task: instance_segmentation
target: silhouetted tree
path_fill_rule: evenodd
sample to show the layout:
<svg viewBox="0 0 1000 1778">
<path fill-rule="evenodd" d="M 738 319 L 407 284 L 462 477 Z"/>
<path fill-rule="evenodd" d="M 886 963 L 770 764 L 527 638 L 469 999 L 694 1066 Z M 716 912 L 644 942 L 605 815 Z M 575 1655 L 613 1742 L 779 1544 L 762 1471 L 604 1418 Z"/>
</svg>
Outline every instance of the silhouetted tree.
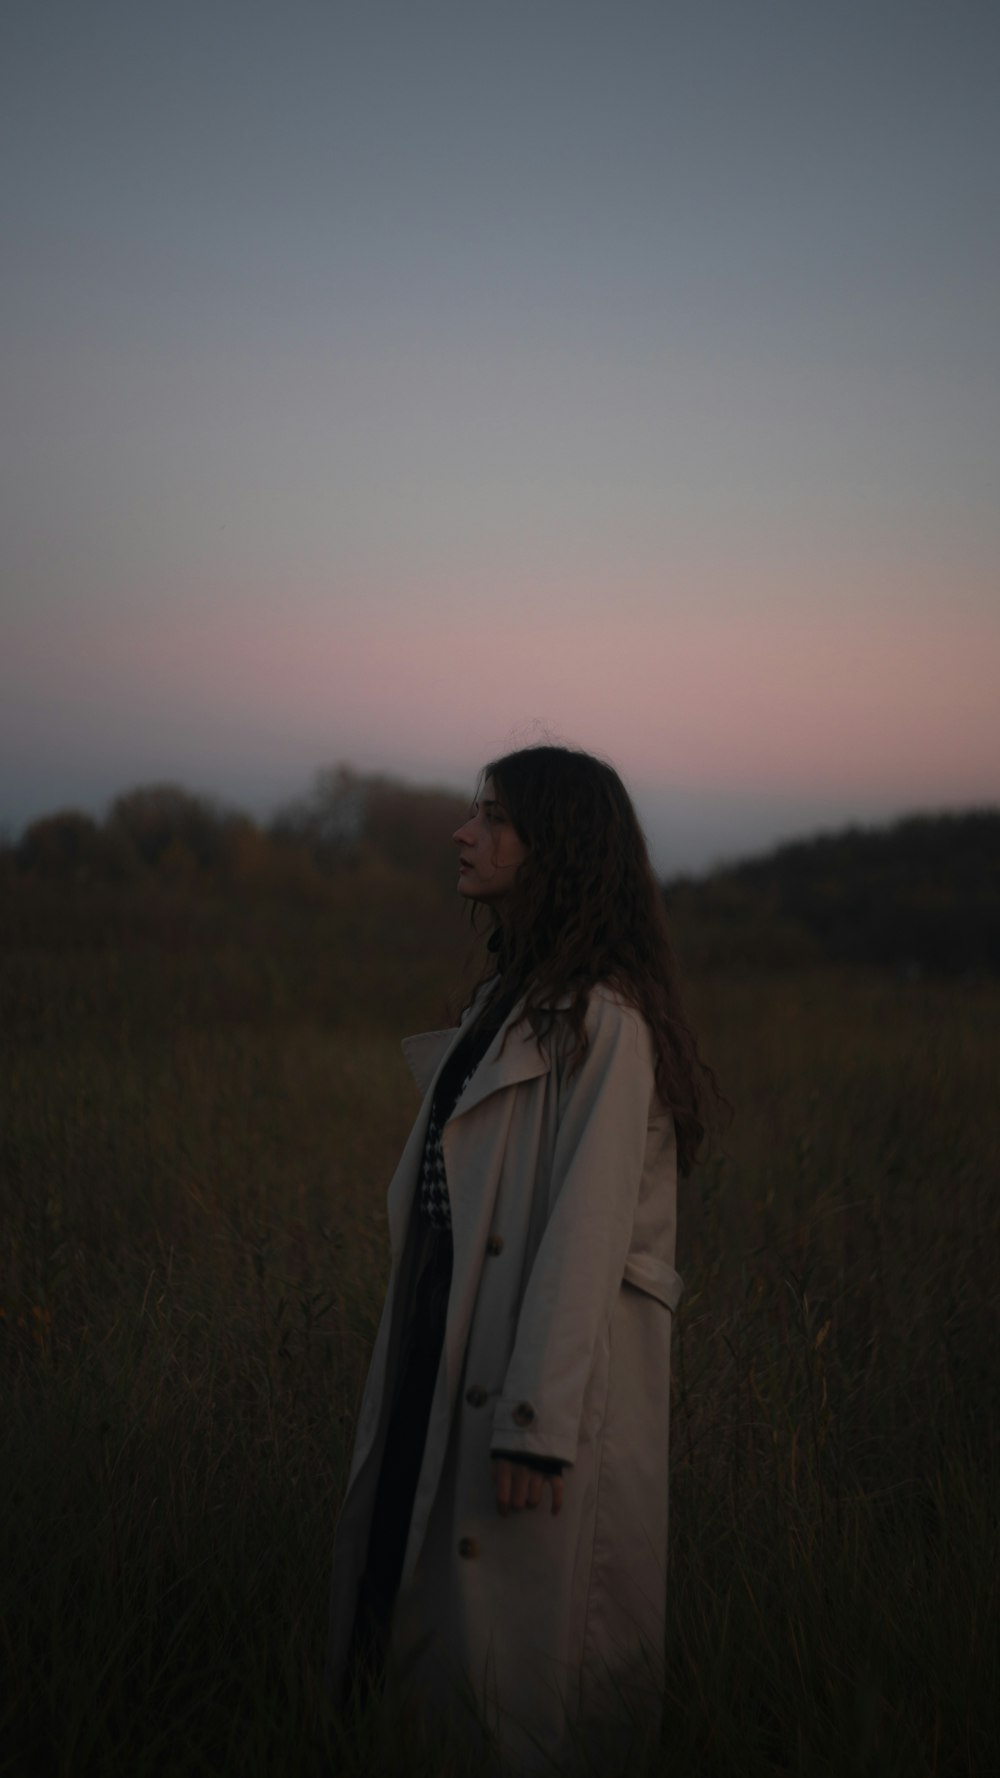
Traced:
<svg viewBox="0 0 1000 1778">
<path fill-rule="evenodd" d="M 270 826 L 275 837 L 286 843 L 302 843 L 324 866 L 368 857 L 415 875 L 445 878 L 453 872 L 452 832 L 465 817 L 468 802 L 457 793 L 443 789 L 416 787 L 384 774 L 363 775 L 349 765 L 341 764 L 317 772 L 308 795 L 279 809 Z"/>
<path fill-rule="evenodd" d="M 433 788 L 416 788 L 384 776 L 370 780 L 365 804 L 363 834 L 367 844 L 394 867 L 447 881 L 456 875 L 456 850 L 451 841 L 452 832 L 466 819 L 469 805 L 467 799 L 452 791 Z"/>
<path fill-rule="evenodd" d="M 82 881 L 117 879 L 129 875 L 134 866 L 130 851 L 119 835 L 106 831 L 88 814 L 74 810 L 65 810 L 40 818 L 27 827 L 14 850 L 15 861 L 20 871 L 47 878 Z"/>
<path fill-rule="evenodd" d="M 150 867 L 157 867 L 169 857 L 174 869 L 181 868 L 185 854 L 198 868 L 207 869 L 218 864 L 224 853 L 224 836 L 227 818 L 213 803 L 174 784 L 158 784 L 136 788 L 119 796 L 112 805 L 106 821 L 107 832 L 125 840 L 138 860 Z"/>
<path fill-rule="evenodd" d="M 307 794 L 284 805 L 275 813 L 270 825 L 271 834 L 282 842 L 305 845 L 318 860 L 327 863 L 347 857 L 357 850 L 363 828 L 367 781 L 349 765 L 342 764 L 317 771 Z"/>
</svg>

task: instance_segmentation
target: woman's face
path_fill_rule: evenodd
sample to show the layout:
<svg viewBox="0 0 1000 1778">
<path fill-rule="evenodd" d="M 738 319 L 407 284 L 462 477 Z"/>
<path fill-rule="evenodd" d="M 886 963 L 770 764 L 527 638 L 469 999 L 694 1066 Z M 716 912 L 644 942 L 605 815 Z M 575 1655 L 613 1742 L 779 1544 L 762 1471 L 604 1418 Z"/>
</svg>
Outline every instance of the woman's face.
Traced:
<svg viewBox="0 0 1000 1778">
<path fill-rule="evenodd" d="M 474 803 L 471 817 L 452 835 L 459 851 L 459 893 L 469 899 L 498 900 L 508 893 L 520 865 L 527 853 L 527 848 L 517 833 L 507 812 L 497 798 L 492 776 L 484 782 L 481 800 Z"/>
</svg>

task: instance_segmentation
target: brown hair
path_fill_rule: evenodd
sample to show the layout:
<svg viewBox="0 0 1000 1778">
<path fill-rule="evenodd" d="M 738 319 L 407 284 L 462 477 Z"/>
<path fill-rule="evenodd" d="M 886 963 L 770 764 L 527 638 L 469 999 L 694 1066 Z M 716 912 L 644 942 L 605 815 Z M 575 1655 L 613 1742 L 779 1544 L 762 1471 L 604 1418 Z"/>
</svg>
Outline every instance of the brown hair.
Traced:
<svg viewBox="0 0 1000 1778">
<path fill-rule="evenodd" d="M 626 789 L 613 767 L 585 751 L 543 744 L 510 753 L 483 767 L 478 790 L 492 776 L 498 797 L 528 851 L 502 904 L 472 904 L 473 924 L 480 906 L 487 905 L 493 924 L 492 951 L 502 944 L 504 984 L 526 985 L 525 1013 L 539 1036 L 553 1025 L 552 1002 L 568 993 L 574 996 L 567 1015 L 576 1046 L 570 1066 L 579 1066 L 588 1044 L 584 1025 L 590 989 L 600 982 L 614 986 L 645 1020 L 652 1034 L 658 1092 L 675 1121 L 679 1171 L 686 1176 L 697 1159 L 705 1134 L 709 1093 L 721 1099 L 713 1070 L 703 1062 L 682 1005 L 662 890 L 653 873 L 645 837 Z M 488 982 L 495 971 L 487 966 L 476 987 Z"/>
</svg>

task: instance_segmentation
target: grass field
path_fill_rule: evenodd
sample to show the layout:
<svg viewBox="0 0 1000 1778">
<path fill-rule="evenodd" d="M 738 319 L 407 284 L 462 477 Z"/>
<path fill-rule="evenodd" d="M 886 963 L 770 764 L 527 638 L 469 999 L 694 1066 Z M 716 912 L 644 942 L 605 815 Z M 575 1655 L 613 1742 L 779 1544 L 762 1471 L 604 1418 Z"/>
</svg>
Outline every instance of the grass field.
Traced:
<svg viewBox="0 0 1000 1778">
<path fill-rule="evenodd" d="M 441 1024 L 466 941 L 457 913 L 390 874 L 299 895 L 7 884 L 2 938 L 0 1190 L 2 1437 L 0 1772 L 23 1775 L 312 1775 L 371 1770 L 370 1723 L 350 1743 L 325 1709 L 322 1676 L 331 1539 L 387 1269 L 384 1192 L 417 1104 L 398 1046 L 404 1032 Z M 988 1778 L 1000 1747 L 998 1658 L 1000 985 L 912 981 L 812 967 L 768 974 L 749 967 L 697 978 L 689 992 L 698 1030 L 737 1112 L 711 1160 L 682 1190 L 679 1264 L 688 1286 L 676 1325 L 671 1543 L 664 1746 L 631 1769 L 683 1778 L 850 1774 L 875 1778 Z M 399 1771 L 441 1769 L 402 1747 Z"/>
</svg>

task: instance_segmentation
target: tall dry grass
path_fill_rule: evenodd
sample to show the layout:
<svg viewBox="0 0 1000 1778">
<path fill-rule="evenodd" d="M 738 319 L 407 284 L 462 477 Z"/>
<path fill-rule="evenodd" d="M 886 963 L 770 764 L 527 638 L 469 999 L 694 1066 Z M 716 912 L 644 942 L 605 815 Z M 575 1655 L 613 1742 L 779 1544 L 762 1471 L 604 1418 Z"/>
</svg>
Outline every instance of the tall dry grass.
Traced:
<svg viewBox="0 0 1000 1778">
<path fill-rule="evenodd" d="M 404 1031 L 438 1023 L 466 941 L 457 915 L 388 872 L 352 885 L 290 893 L 8 888 L 0 985 L 3 1455 L 0 1771 L 11 1774 L 263 1775 L 443 1769 L 404 1738 L 377 1753 L 373 1715 L 348 1735 L 327 1710 L 322 1674 L 332 1533 L 387 1268 L 384 1192 L 416 1105 L 397 1044 Z M 691 988 L 698 1027 L 738 1113 L 714 1158 L 682 1192 L 680 1264 L 688 1287 L 676 1324 L 671 1559 L 663 1746 L 634 1757 L 631 1771 L 695 1778 L 788 1774 L 947 1778 L 992 1773 L 997 1745 L 998 1243 L 1000 992 L 995 985 L 917 983 L 816 969 L 706 976 Z"/>
</svg>

